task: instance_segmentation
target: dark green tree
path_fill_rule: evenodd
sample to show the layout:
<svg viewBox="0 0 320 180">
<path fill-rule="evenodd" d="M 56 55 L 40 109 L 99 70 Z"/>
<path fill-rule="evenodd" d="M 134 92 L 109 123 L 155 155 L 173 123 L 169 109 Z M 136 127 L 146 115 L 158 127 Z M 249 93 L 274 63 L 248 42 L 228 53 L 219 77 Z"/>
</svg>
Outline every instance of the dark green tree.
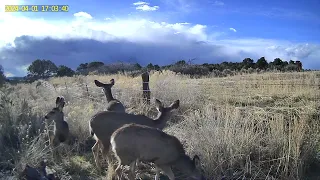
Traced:
<svg viewBox="0 0 320 180">
<path fill-rule="evenodd" d="M 175 65 L 182 66 L 187 64 L 185 60 L 180 60 L 176 62 Z"/>
<path fill-rule="evenodd" d="M 284 65 L 282 60 L 279 58 L 275 58 L 273 62 L 270 62 L 271 67 L 273 67 L 273 68 L 278 70 L 282 70 Z"/>
<path fill-rule="evenodd" d="M 154 67 L 152 63 L 150 63 L 145 67 L 149 70 L 155 69 L 154 68 Z"/>
<path fill-rule="evenodd" d="M 52 61 L 48 60 L 42 60 L 36 59 L 38 60 L 33 61 L 31 65 L 27 69 L 30 75 L 38 77 L 49 77 L 54 75 L 57 71 L 57 67 Z"/>
<path fill-rule="evenodd" d="M 159 70 L 161 69 L 159 65 L 155 64 L 157 65 L 154 65 L 154 70 L 160 71 Z"/>
<path fill-rule="evenodd" d="M 249 68 L 253 68 L 254 66 L 254 60 L 253 60 L 250 58 L 245 58 L 242 62 L 243 68 L 248 69 Z"/>
<path fill-rule="evenodd" d="M 75 73 L 72 69 L 66 66 L 62 65 L 60 65 L 57 70 L 57 76 L 61 77 L 65 76 L 72 77 Z"/>
<path fill-rule="evenodd" d="M 258 59 L 256 63 L 256 67 L 260 69 L 264 69 L 264 70 L 268 68 L 268 63 L 265 58 L 266 57 L 262 57 Z"/>
<path fill-rule="evenodd" d="M 300 61 L 295 61 L 295 63 L 298 67 L 298 71 L 301 71 L 302 69 L 302 62 Z"/>
<path fill-rule="evenodd" d="M 96 61 L 92 61 L 94 62 L 90 62 L 87 67 L 88 68 L 98 68 L 104 65 L 104 63 L 102 62 Z"/>
<path fill-rule="evenodd" d="M 80 72 L 81 71 L 86 70 L 88 67 L 88 63 L 82 63 L 77 67 L 76 71 Z"/>
<path fill-rule="evenodd" d="M 135 63 L 134 65 L 134 69 L 141 70 L 142 68 L 142 67 L 139 63 Z"/>
<path fill-rule="evenodd" d="M 295 64 L 295 61 L 291 60 L 290 59 L 289 64 Z"/>
</svg>

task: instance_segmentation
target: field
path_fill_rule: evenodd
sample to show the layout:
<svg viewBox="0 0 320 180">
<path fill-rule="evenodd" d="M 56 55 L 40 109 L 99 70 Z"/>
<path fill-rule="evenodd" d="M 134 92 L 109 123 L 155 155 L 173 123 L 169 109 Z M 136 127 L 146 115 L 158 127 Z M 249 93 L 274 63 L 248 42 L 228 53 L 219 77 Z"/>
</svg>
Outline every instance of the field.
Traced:
<svg viewBox="0 0 320 180">
<path fill-rule="evenodd" d="M 108 82 L 111 78 L 115 78 L 115 85 L 112 90 L 114 97 L 120 100 L 127 108 L 127 112 L 155 117 L 157 113 L 154 104 L 154 98 L 161 100 L 166 106 L 179 98 L 181 106 L 176 110 L 164 131 L 177 137 L 183 142 L 188 155 L 198 154 L 202 163 L 204 174 L 209 180 L 225 179 L 317 179 L 314 169 L 320 167 L 318 162 L 320 133 L 319 123 L 320 107 L 319 100 L 320 72 L 278 73 L 248 74 L 232 76 L 221 78 L 210 78 L 192 79 L 187 76 L 175 74 L 169 71 L 164 71 L 161 75 L 157 72 L 150 75 L 151 102 L 150 106 L 143 104 L 141 100 L 141 77 L 132 78 L 121 74 L 101 76 L 78 76 L 67 78 L 53 78 L 48 81 L 35 82 L 31 84 L 24 84 L 10 85 L 2 89 L 0 113 L 0 168 L 4 170 L 1 178 L 17 177 L 22 171 L 25 165 L 38 166 L 41 159 L 46 159 L 50 168 L 61 179 L 105 179 L 108 175 L 97 171 L 93 159 L 91 148 L 94 142 L 89 136 L 88 124 L 90 117 L 100 110 L 104 109 L 106 100 L 100 88 L 94 85 L 93 80 L 97 79 L 103 82 Z M 55 98 L 60 95 L 64 96 L 67 102 L 64 109 L 65 119 L 69 124 L 74 142 L 68 145 L 64 144 L 58 147 L 59 154 L 54 157 L 48 144 L 43 124 L 43 116 L 55 106 Z M 153 172 L 139 170 L 138 176 L 145 179 L 152 179 Z"/>
</svg>

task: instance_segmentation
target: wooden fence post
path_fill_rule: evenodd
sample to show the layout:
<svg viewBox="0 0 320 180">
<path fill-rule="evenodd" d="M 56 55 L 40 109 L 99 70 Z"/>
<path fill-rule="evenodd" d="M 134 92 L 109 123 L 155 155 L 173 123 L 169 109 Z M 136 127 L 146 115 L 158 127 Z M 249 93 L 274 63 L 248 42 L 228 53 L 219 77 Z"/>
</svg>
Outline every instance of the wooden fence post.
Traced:
<svg viewBox="0 0 320 180">
<path fill-rule="evenodd" d="M 68 96 L 69 95 L 68 88 L 66 81 L 65 80 L 65 85 Z"/>
<path fill-rule="evenodd" d="M 90 96 L 87 84 L 84 86 L 86 86 L 87 96 L 90 97 Z"/>
<path fill-rule="evenodd" d="M 142 80 L 143 94 L 143 99 L 144 103 L 150 104 L 150 96 L 149 81 L 149 73 L 147 72 L 144 73 L 140 76 L 142 76 Z"/>
</svg>

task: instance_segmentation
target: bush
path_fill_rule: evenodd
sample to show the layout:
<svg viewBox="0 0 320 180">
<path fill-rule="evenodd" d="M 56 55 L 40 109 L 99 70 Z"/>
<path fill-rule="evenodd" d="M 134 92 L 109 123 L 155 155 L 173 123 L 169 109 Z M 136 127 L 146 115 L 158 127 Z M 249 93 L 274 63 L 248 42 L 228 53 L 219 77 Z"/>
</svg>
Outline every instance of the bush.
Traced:
<svg viewBox="0 0 320 180">
<path fill-rule="evenodd" d="M 169 71 L 170 70 L 174 72 L 183 74 L 188 75 L 192 76 L 190 77 L 195 77 L 199 78 L 201 76 L 205 76 L 210 74 L 209 68 L 208 68 L 204 66 L 198 65 L 176 65 L 169 67 Z"/>
</svg>

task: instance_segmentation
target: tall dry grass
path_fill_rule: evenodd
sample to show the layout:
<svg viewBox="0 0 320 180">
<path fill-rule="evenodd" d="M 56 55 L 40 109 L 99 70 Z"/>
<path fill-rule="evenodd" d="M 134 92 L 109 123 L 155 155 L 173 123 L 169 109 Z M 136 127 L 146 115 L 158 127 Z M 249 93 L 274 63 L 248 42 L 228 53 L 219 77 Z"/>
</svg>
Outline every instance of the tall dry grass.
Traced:
<svg viewBox="0 0 320 180">
<path fill-rule="evenodd" d="M 315 160 L 319 149 L 319 77 L 319 72 L 293 73 L 273 73 L 242 75 L 233 76 L 222 78 L 210 78 L 192 79 L 187 76 L 176 75 L 168 70 L 161 74 L 155 73 L 150 76 L 150 86 L 152 98 L 158 98 L 167 105 L 175 100 L 180 98 L 181 106 L 174 114 L 165 131 L 178 137 L 184 144 L 189 155 L 198 154 L 202 160 L 204 173 L 208 179 L 219 179 L 224 178 L 245 179 L 304 179 L 308 174 L 308 170 Z M 118 74 L 109 76 L 81 76 L 51 79 L 47 82 L 41 82 L 40 86 L 36 87 L 37 82 L 30 84 L 21 84 L 6 87 L 3 91 L 3 103 L 7 99 L 12 101 L 12 106 L 7 102 L 6 107 L 2 108 L 0 136 L 5 137 L 9 135 L 11 141 L 19 141 L 18 147 L 12 147 L 4 143 L 0 143 L 1 152 L 0 157 L 2 161 L 11 162 L 6 166 L 15 168 L 15 173 L 21 172 L 21 167 L 26 163 L 36 166 L 40 159 L 47 159 L 51 167 L 56 170 L 59 177 L 63 179 L 98 179 L 104 177 L 95 168 L 91 151 L 92 143 L 89 138 L 88 123 L 91 116 L 105 107 L 106 100 L 100 88 L 94 85 L 93 80 L 97 79 L 103 82 L 108 82 L 111 78 L 115 78 L 115 85 L 112 90 L 115 98 L 119 99 L 127 108 L 127 112 L 143 114 L 153 117 L 157 114 L 154 105 L 146 106 L 141 103 L 141 77 L 133 78 Z M 38 132 L 45 132 L 42 123 L 44 114 L 54 106 L 55 98 L 60 95 L 64 95 L 67 103 L 64 109 L 65 117 L 69 124 L 74 142 L 70 145 L 63 145 L 59 151 L 60 156 L 54 157 L 46 145 L 46 138 Z"/>
</svg>

